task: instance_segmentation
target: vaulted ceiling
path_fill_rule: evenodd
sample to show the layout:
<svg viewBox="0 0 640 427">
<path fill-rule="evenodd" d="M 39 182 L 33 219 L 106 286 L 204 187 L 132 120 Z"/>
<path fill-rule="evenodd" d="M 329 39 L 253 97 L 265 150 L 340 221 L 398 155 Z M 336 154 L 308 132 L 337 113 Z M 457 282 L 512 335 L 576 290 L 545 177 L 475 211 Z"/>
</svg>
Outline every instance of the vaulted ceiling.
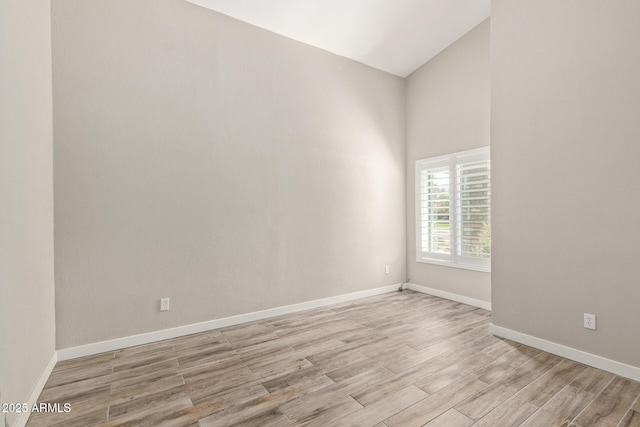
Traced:
<svg viewBox="0 0 640 427">
<path fill-rule="evenodd" d="M 194 3 L 254 25 L 302 42 L 357 61 L 404 78 L 488 17 L 490 13 L 490 0 L 188 0 Z"/>
</svg>

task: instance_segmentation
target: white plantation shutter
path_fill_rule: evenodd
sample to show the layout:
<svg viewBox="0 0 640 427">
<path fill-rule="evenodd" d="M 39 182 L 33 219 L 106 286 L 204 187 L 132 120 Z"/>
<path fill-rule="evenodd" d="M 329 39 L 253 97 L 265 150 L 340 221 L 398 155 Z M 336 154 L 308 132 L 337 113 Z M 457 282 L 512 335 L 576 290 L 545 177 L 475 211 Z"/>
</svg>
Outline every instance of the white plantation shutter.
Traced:
<svg viewBox="0 0 640 427">
<path fill-rule="evenodd" d="M 491 255 L 490 240 L 491 211 L 490 206 L 490 168 L 489 147 L 428 159 L 416 161 L 416 213 L 417 261 L 443 264 L 489 272 Z"/>
<path fill-rule="evenodd" d="M 457 262 L 470 265 L 489 267 L 491 254 L 490 247 L 490 166 L 488 153 L 475 152 L 470 154 L 460 155 L 456 158 L 456 248 Z"/>
<path fill-rule="evenodd" d="M 421 212 L 420 219 L 421 223 L 422 251 L 431 253 L 433 257 L 445 260 L 450 259 L 451 243 L 450 179 L 450 169 L 448 165 L 442 166 L 432 165 L 421 170 L 420 174 L 421 190 L 420 196 Z"/>
</svg>

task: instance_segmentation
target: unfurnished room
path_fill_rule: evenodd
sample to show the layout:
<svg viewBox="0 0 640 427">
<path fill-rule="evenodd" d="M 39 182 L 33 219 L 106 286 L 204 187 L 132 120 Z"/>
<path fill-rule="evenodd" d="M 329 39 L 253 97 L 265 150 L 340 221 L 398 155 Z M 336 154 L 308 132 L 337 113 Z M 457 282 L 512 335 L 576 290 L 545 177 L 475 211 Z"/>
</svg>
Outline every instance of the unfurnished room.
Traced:
<svg viewBox="0 0 640 427">
<path fill-rule="evenodd" d="M 640 426 L 640 246 L 640 168 L 640 1 L 623 0 L 0 0 L 0 427 L 77 426 L 340 426 L 379 427 Z"/>
</svg>

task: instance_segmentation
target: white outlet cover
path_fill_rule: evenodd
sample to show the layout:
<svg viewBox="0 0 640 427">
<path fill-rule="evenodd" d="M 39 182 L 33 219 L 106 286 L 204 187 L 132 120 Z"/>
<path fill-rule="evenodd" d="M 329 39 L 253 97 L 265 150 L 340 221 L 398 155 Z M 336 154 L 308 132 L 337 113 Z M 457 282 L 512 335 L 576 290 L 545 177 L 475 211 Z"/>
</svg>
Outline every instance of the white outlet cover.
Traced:
<svg viewBox="0 0 640 427">
<path fill-rule="evenodd" d="M 592 314 L 584 313 L 584 327 L 588 329 L 595 330 L 596 330 L 596 316 Z"/>
</svg>

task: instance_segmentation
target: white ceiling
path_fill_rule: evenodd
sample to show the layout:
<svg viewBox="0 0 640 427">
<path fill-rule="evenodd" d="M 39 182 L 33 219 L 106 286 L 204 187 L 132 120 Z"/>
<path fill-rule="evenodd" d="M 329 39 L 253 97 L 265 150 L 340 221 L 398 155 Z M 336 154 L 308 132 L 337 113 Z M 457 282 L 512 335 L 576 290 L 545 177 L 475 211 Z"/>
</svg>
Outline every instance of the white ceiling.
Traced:
<svg viewBox="0 0 640 427">
<path fill-rule="evenodd" d="M 262 28 L 351 59 L 399 76 L 405 77 L 488 17 L 490 13 L 490 0 L 187 0 L 192 2 Z"/>
</svg>

